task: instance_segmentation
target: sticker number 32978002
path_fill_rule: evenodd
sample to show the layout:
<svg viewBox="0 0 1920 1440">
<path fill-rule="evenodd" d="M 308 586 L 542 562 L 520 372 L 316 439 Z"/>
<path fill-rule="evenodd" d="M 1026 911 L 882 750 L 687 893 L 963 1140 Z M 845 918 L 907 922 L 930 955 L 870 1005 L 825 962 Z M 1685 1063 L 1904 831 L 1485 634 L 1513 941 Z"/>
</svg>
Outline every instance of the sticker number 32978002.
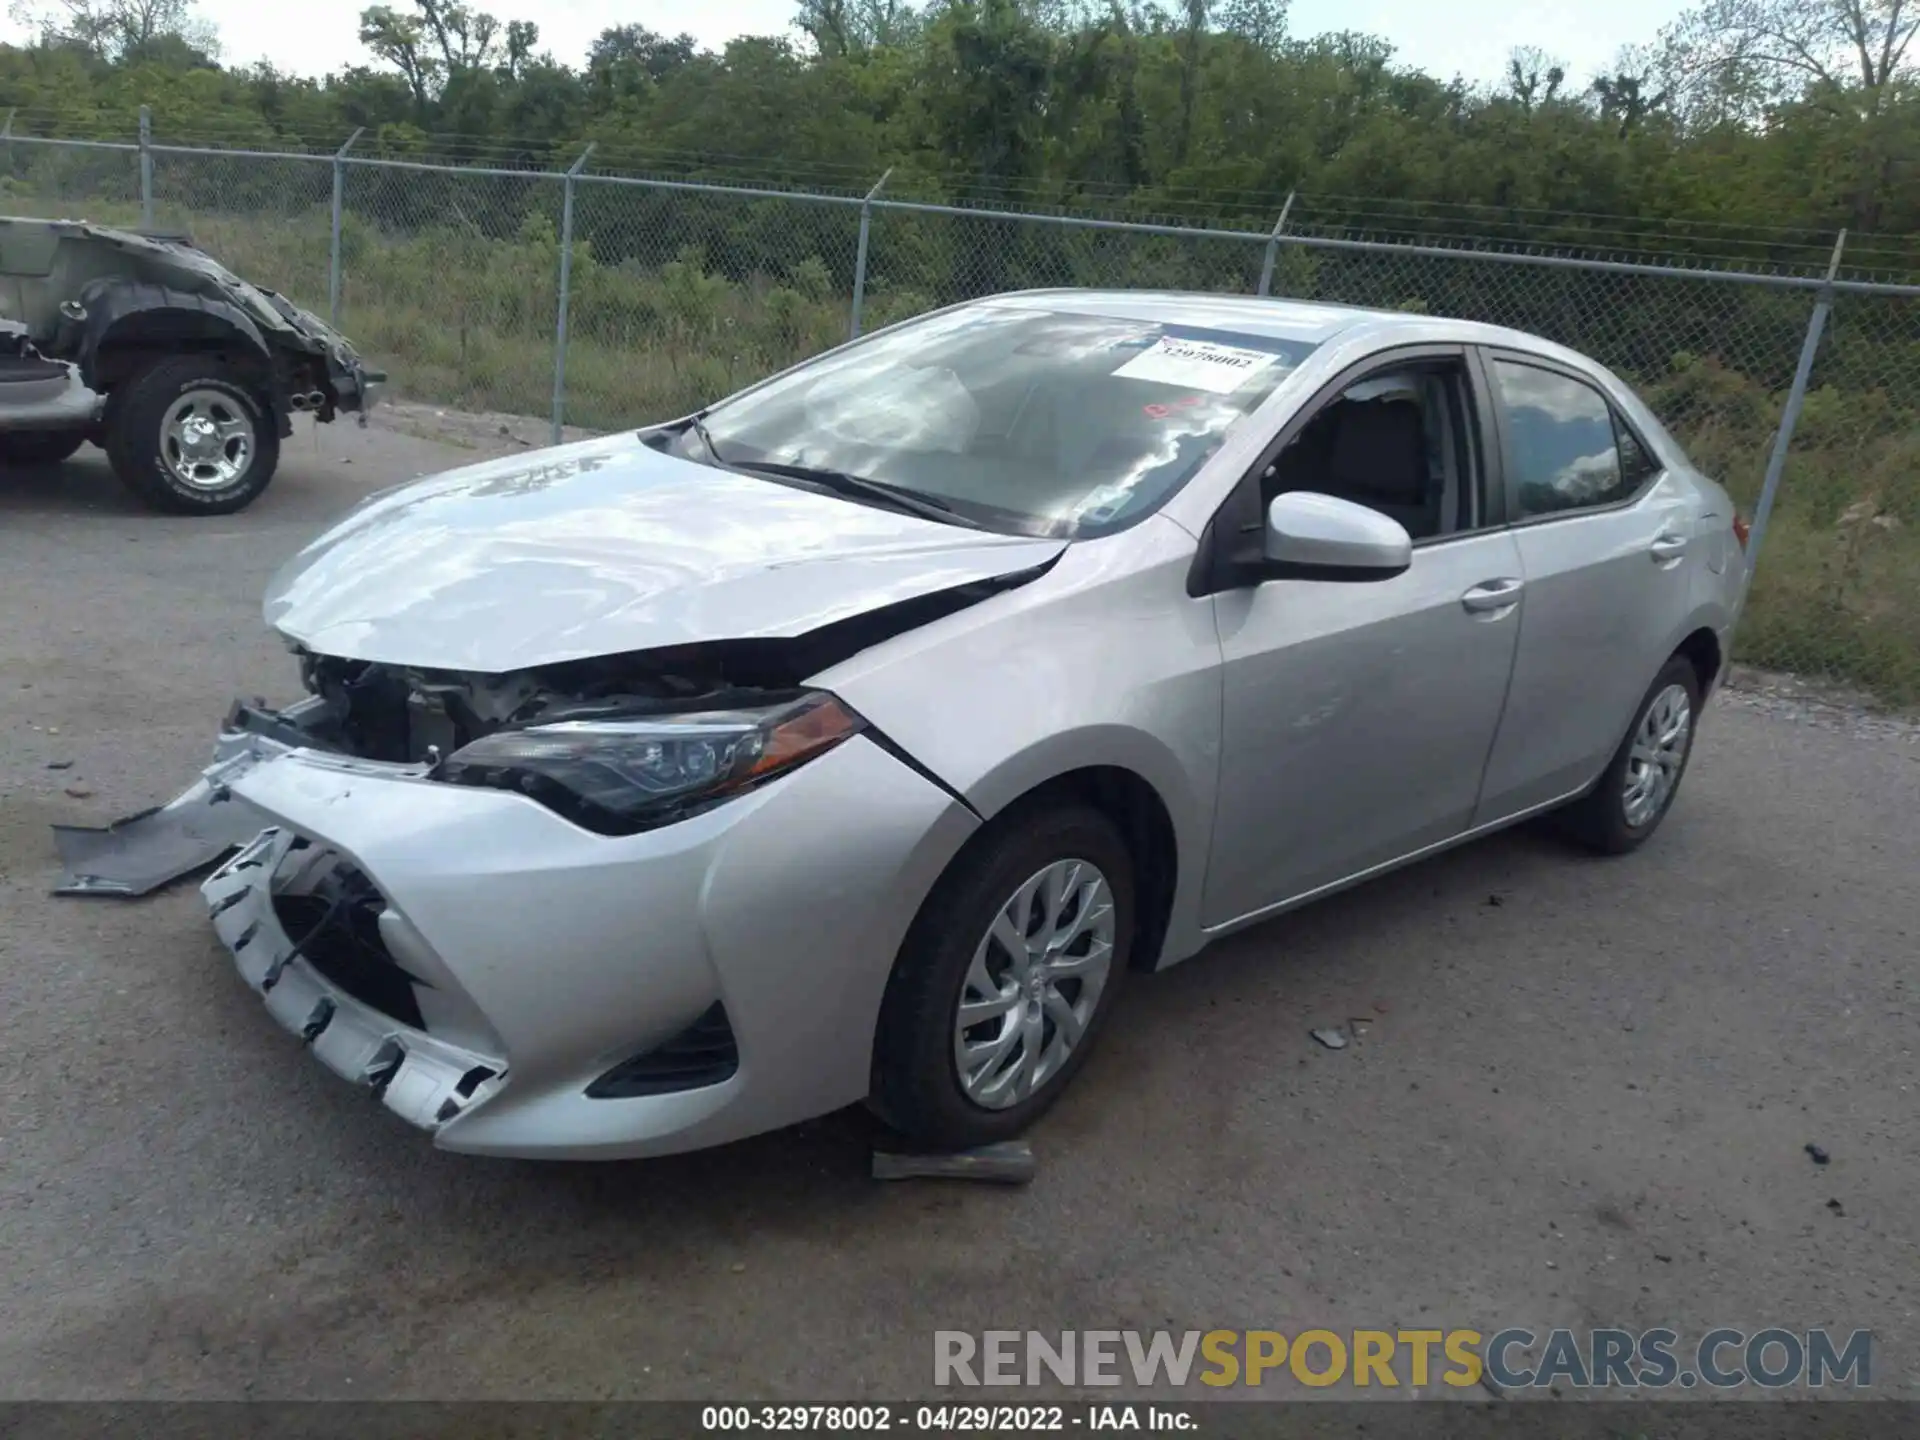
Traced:
<svg viewBox="0 0 1920 1440">
<path fill-rule="evenodd" d="M 1219 394 L 1231 393 L 1275 363 L 1278 357 L 1270 353 L 1204 341 L 1163 336 L 1112 373 L 1117 377 L 1174 385 Z"/>
</svg>

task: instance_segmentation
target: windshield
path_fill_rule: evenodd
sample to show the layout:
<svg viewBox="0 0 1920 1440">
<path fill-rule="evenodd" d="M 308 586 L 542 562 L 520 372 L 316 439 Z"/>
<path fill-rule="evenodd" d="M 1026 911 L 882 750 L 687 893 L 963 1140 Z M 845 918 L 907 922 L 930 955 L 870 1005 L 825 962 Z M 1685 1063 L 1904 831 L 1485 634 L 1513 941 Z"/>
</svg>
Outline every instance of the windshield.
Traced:
<svg viewBox="0 0 1920 1440">
<path fill-rule="evenodd" d="M 829 355 L 765 386 L 722 403 L 704 418 L 715 449 L 728 465 L 775 464 L 856 475 L 936 500 L 962 520 L 1012 533 L 1083 539 L 1121 528 L 1157 508 L 1314 347 L 1309 341 L 1045 310 L 989 302 L 931 316 Z M 682 438 L 689 454 L 706 453 Z"/>
</svg>

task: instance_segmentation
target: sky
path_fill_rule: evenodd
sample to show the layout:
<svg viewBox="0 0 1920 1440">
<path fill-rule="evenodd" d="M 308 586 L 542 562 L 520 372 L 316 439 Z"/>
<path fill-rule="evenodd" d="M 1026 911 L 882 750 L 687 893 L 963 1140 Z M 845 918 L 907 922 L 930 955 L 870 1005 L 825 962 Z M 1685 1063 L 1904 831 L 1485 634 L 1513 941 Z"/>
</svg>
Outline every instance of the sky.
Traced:
<svg viewBox="0 0 1920 1440">
<path fill-rule="evenodd" d="M 1606 67 L 1622 44 L 1648 40 L 1683 7 L 1679 0 L 1369 0 L 1293 0 L 1288 29 L 1297 37 L 1343 28 L 1381 35 L 1396 46 L 1400 60 L 1444 79 L 1458 74 L 1478 83 L 1500 78 L 1513 48 L 1533 45 L 1566 62 L 1573 77 L 1583 80 Z M 542 47 L 568 63 L 580 63 L 595 35 L 610 25 L 636 22 L 668 35 L 688 31 L 707 47 L 718 49 L 732 36 L 786 32 L 795 9 L 788 0 L 576 0 L 479 0 L 479 6 L 503 19 L 530 19 L 540 26 Z M 264 57 L 286 73 L 319 75 L 366 59 L 357 39 L 358 2 L 346 0 L 294 3 L 290 0 L 199 0 L 198 12 L 218 28 L 226 61 L 241 65 Z M 0 39 L 24 39 L 17 23 L 0 20 Z"/>
</svg>

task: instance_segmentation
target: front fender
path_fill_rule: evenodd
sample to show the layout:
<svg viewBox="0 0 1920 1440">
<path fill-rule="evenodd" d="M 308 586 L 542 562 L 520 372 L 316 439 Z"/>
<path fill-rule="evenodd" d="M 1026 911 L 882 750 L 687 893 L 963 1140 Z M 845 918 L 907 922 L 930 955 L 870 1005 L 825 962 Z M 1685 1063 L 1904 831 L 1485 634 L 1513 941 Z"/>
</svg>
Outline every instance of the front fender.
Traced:
<svg viewBox="0 0 1920 1440">
<path fill-rule="evenodd" d="M 1038 787 L 1071 772 L 1102 766 L 1130 771 L 1154 789 L 1168 813 L 1177 847 L 1175 895 L 1161 964 L 1183 958 L 1199 947 L 1198 909 L 1211 841 L 1221 726 L 1220 652 L 1211 599 L 1190 599 L 1184 589 L 1195 541 L 1176 526 L 1156 518 L 1120 535 L 1071 545 L 1045 576 L 865 651 L 810 680 L 842 697 L 891 741 L 983 817 L 992 818 Z"/>
</svg>

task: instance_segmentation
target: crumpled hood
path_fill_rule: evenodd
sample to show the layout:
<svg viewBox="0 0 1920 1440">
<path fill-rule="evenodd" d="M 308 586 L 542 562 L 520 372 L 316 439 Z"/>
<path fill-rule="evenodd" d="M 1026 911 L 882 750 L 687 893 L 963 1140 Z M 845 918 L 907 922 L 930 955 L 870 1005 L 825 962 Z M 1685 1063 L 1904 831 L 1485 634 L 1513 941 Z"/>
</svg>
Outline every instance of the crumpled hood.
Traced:
<svg viewBox="0 0 1920 1440">
<path fill-rule="evenodd" d="M 995 535 L 904 515 L 660 454 L 628 433 L 457 469 L 376 495 L 300 551 L 270 582 L 264 606 L 268 623 L 316 653 L 422 668 L 500 673 L 563 661 L 710 640 L 793 636 L 895 602 L 1036 566 L 1058 555 L 1065 542 Z"/>
</svg>

